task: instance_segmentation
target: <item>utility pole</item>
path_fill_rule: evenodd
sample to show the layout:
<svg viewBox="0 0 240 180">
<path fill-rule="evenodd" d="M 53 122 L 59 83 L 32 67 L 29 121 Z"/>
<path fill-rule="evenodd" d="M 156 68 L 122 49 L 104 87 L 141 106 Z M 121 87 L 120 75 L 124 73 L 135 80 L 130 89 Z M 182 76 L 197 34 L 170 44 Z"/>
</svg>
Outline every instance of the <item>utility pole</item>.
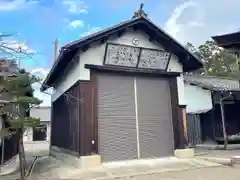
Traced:
<svg viewBox="0 0 240 180">
<path fill-rule="evenodd" d="M 57 38 L 54 42 L 54 60 L 53 58 L 54 62 L 53 62 L 54 64 L 57 59 L 57 55 L 58 51 L 57 53 L 58 49 L 58 40 Z"/>
<path fill-rule="evenodd" d="M 57 55 L 58 51 L 57 53 L 58 49 L 58 39 L 55 39 L 54 44 L 54 52 L 53 65 L 56 61 L 57 59 Z M 50 144 L 49 151 L 51 155 L 51 150 L 52 136 L 52 132 L 51 130 L 50 140 L 49 138 Z M 52 126 L 52 115 L 53 111 L 52 113 L 52 108 L 51 109 L 51 120 L 50 124 L 51 122 L 51 128 Z M 50 96 L 51 98 L 51 107 L 52 107 L 52 96 Z"/>
<path fill-rule="evenodd" d="M 3 172 L 4 156 L 4 145 L 5 147 L 4 142 L 5 139 L 4 138 L 4 135 L 1 139 L 1 165 L 0 172 Z M 1 120 L 2 125 L 2 129 L 6 128 L 5 127 L 5 122 L 3 118 L 2 117 L 2 122 Z"/>
</svg>

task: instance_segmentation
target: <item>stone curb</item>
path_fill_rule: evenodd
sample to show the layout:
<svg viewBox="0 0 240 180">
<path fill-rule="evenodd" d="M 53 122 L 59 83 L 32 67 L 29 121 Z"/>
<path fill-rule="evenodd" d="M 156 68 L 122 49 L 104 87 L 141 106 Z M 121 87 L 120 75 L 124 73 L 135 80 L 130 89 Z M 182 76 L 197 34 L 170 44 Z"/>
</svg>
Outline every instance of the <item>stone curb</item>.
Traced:
<svg viewBox="0 0 240 180">
<path fill-rule="evenodd" d="M 145 175 L 149 175 L 158 173 L 171 172 L 175 172 L 184 171 L 197 169 L 204 168 L 208 168 L 206 167 L 195 167 L 189 168 L 190 167 L 186 168 L 180 168 L 168 170 L 166 169 L 151 171 L 143 173 L 131 173 L 123 175 L 119 176 L 121 175 L 115 176 L 117 175 L 112 175 L 109 177 L 104 177 L 92 179 L 95 180 L 110 180 L 116 178 L 120 179 L 121 178 L 128 178 L 140 176 Z M 213 165 L 212 167 L 214 167 Z"/>
<path fill-rule="evenodd" d="M 226 149 L 225 149 L 223 145 L 196 145 L 196 149 L 200 149 L 213 150 L 239 150 L 240 148 L 240 146 L 232 145 L 228 145 Z"/>
<path fill-rule="evenodd" d="M 192 165 L 194 165 L 194 167 L 176 168 L 170 169 L 166 168 L 155 170 L 150 171 L 141 173 L 132 173 L 121 175 L 116 175 L 108 174 L 108 177 L 95 178 L 94 180 L 110 180 L 116 178 L 120 179 L 121 178 L 126 178 L 140 176 L 145 175 L 149 175 L 158 173 L 171 172 L 175 172 L 191 170 L 197 169 L 210 167 L 214 167 L 221 166 L 221 164 L 215 163 L 211 163 L 211 166 L 208 162 L 210 161 L 206 161 L 205 163 L 201 162 L 198 165 L 195 161 L 195 163 L 191 162 L 193 163 L 188 162 Z M 184 160 L 188 161 L 191 159 L 186 159 Z M 204 161 L 203 159 L 202 161 Z M 197 162 L 197 159 L 196 160 Z"/>
<path fill-rule="evenodd" d="M 220 158 L 206 157 L 199 157 L 197 158 L 212 162 L 220 164 L 229 166 L 233 166 L 234 164 L 234 160 L 231 158 Z"/>
<path fill-rule="evenodd" d="M 199 164 L 197 163 L 196 162 L 200 160 L 195 159 L 197 161 L 189 164 L 194 166 L 190 167 L 178 168 L 174 168 L 168 169 L 170 168 L 164 168 L 152 170 L 150 170 L 146 172 L 131 172 L 125 173 L 121 175 L 115 175 L 111 173 L 106 172 L 106 176 L 91 178 L 94 180 L 104 180 L 119 179 L 123 178 L 136 177 L 144 175 L 149 175 L 158 173 L 171 172 L 175 172 L 192 170 L 197 169 L 204 168 L 221 166 L 221 164 L 213 163 L 209 163 L 211 162 L 207 161 L 204 163 L 203 164 L 204 160 L 201 160 Z M 80 178 L 73 176 L 65 176 L 67 177 L 62 177 L 62 179 L 70 179 L 74 180 L 74 179 L 78 180 Z M 51 180 L 55 178 L 45 177 L 41 175 L 36 175 L 32 178 L 35 178 L 40 177 L 44 179 L 45 178 L 49 180 Z M 186 159 L 187 162 L 193 159 Z"/>
<path fill-rule="evenodd" d="M 233 162 L 233 164 L 240 164 L 240 156 L 234 156 L 231 158 Z"/>
</svg>

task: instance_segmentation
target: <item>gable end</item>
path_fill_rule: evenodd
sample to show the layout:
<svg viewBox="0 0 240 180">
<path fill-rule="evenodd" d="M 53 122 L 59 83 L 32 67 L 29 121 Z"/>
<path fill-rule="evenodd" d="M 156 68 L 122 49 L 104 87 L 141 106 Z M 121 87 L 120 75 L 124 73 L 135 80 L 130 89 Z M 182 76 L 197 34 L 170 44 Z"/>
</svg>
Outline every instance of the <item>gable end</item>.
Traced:
<svg viewBox="0 0 240 180">
<path fill-rule="evenodd" d="M 66 45 L 61 48 L 60 53 L 57 60 L 45 80 L 41 89 L 43 91 L 47 89 L 46 87 L 52 86 L 61 72 L 73 58 L 79 49 L 87 50 L 88 46 L 92 43 L 98 41 L 105 41 L 111 36 L 117 33 L 120 35 L 128 28 L 139 29 L 144 32 L 150 37 L 149 40 L 153 39 L 157 42 L 164 45 L 165 49 L 170 52 L 176 55 L 179 59 L 183 66 L 183 71 L 186 72 L 195 70 L 201 68 L 203 64 L 201 60 L 199 59 L 180 44 L 174 39 L 161 29 L 155 25 L 149 20 L 143 17 L 140 17 L 117 25 L 99 32 L 93 34 L 79 40 L 70 43 Z"/>
</svg>

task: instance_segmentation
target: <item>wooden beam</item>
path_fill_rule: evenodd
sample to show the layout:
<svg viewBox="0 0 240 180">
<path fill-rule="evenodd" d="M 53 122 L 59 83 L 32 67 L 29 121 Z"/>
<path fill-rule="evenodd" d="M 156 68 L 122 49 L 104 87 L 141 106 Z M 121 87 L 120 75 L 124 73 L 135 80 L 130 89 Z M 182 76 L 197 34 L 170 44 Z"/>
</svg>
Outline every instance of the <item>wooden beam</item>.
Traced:
<svg viewBox="0 0 240 180">
<path fill-rule="evenodd" d="M 118 37 L 121 37 L 125 31 L 126 30 L 122 30 L 118 32 L 117 33 Z"/>
<path fill-rule="evenodd" d="M 85 52 L 88 50 L 89 46 L 87 45 L 82 47 L 82 51 Z"/>
<path fill-rule="evenodd" d="M 214 141 L 215 139 L 215 107 L 214 96 L 214 92 L 211 92 L 212 104 L 211 117 L 212 131 L 212 137 Z"/>
<path fill-rule="evenodd" d="M 100 40 L 100 44 L 104 44 L 107 40 L 107 38 L 104 38 Z"/>
<path fill-rule="evenodd" d="M 224 139 L 224 149 L 226 149 L 228 144 L 228 141 L 226 129 L 225 118 L 224 107 L 223 98 L 221 98 L 220 101 L 221 116 L 222 123 L 222 127 Z"/>
<path fill-rule="evenodd" d="M 172 77 L 171 79 L 170 77 L 170 92 L 171 100 L 172 118 L 173 127 L 174 137 L 174 148 L 177 149 L 184 149 L 186 145 L 186 143 L 184 135 L 184 129 L 183 118 L 182 113 L 179 113 L 178 100 L 178 93 L 177 82 L 177 78 Z"/>
<path fill-rule="evenodd" d="M 97 76 L 96 71 L 92 70 L 90 70 L 90 75 L 92 86 L 92 91 L 91 89 L 92 97 L 92 119 L 93 117 L 92 122 L 93 134 L 93 138 L 94 142 L 93 149 L 92 151 L 97 154 L 99 153 L 99 148 L 98 150 L 99 145 L 98 138 L 99 140 L 98 125 L 98 106 L 97 108 L 98 100 L 98 88 L 97 84 L 98 84 L 97 80 Z"/>
<path fill-rule="evenodd" d="M 135 31 L 137 31 L 137 28 L 135 24 L 133 27 L 134 32 Z"/>
<path fill-rule="evenodd" d="M 180 111 L 179 113 L 181 113 L 180 116 L 182 115 L 183 126 L 184 130 L 185 144 L 188 144 L 188 135 L 187 120 L 186 105 L 179 105 Z"/>
</svg>

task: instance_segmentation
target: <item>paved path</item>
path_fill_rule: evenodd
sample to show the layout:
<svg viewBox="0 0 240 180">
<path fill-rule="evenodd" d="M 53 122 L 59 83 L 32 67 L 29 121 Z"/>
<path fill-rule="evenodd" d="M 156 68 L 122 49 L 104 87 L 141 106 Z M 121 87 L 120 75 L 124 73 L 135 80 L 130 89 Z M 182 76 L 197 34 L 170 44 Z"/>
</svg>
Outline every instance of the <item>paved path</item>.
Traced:
<svg viewBox="0 0 240 180">
<path fill-rule="evenodd" d="M 240 167 L 235 167 L 220 166 L 216 167 L 209 167 L 192 169 L 181 171 L 163 172 L 140 175 L 127 177 L 115 178 L 93 178 L 95 177 L 89 178 L 76 177 L 74 178 L 63 178 L 66 180 L 118 180 L 239 180 L 240 173 Z M 40 176 L 34 178 L 31 180 L 38 180 L 42 179 L 45 180 L 57 180 L 60 178 L 55 178 Z"/>
<path fill-rule="evenodd" d="M 195 151 L 197 156 L 215 157 L 222 158 L 230 158 L 234 156 L 240 156 L 240 150 L 212 150 L 200 149 L 196 149 Z"/>
<path fill-rule="evenodd" d="M 0 177 L 1 180 L 15 180 L 19 178 L 20 176 L 20 172 L 18 171 L 20 170 L 16 171 L 10 174 L 1 176 Z M 30 157 L 26 158 L 27 163 L 26 168 L 27 169 L 29 169 L 31 166 L 33 162 L 34 158 L 35 157 Z"/>
<path fill-rule="evenodd" d="M 49 152 L 49 143 L 47 142 L 29 142 L 24 144 L 26 156 L 27 166 L 26 168 L 29 169 L 31 166 L 35 157 L 38 156 L 48 156 Z M 19 178 L 20 177 L 20 173 L 19 170 L 16 171 L 10 174 L 6 175 L 0 176 L 0 180 L 15 180 Z"/>
<path fill-rule="evenodd" d="M 223 166 L 219 167 L 211 167 L 195 169 L 178 172 L 166 172 L 143 175 L 132 177 L 126 178 L 118 178 L 118 180 L 239 180 L 240 178 L 240 167 L 230 167 Z"/>
<path fill-rule="evenodd" d="M 132 162 L 124 164 L 103 164 L 103 166 L 97 168 L 85 170 L 81 169 L 77 169 L 65 165 L 61 162 L 57 160 L 52 157 L 46 157 L 48 158 L 43 158 L 39 160 L 36 164 L 32 174 L 33 177 L 41 179 L 48 179 L 55 178 L 70 179 L 85 180 L 100 179 L 104 178 L 109 179 L 113 179 L 116 177 L 120 177 L 125 176 L 119 179 L 125 179 L 130 176 L 142 174 L 144 178 L 146 173 L 150 174 L 155 177 L 157 173 L 168 171 L 184 171 L 186 170 L 200 168 L 216 166 L 221 166 L 218 164 L 212 163 L 201 160 L 194 159 L 184 160 L 180 160 L 176 158 L 173 158 L 162 160 L 163 159 L 155 160 L 139 161 L 138 163 Z"/>
</svg>

